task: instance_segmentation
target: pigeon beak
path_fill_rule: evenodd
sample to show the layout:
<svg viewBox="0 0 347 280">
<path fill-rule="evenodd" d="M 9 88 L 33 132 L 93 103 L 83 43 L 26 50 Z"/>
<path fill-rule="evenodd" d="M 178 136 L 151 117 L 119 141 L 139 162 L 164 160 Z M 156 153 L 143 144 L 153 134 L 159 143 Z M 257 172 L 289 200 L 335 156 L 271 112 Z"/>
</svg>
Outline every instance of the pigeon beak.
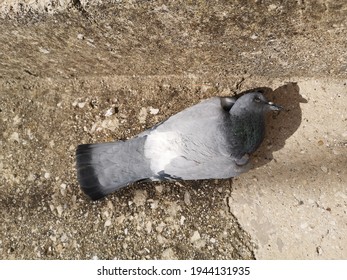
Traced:
<svg viewBox="0 0 347 280">
<path fill-rule="evenodd" d="M 279 111 L 283 109 L 283 107 L 279 105 L 277 105 L 272 102 L 268 102 L 267 104 L 269 105 L 270 110 L 277 111 Z"/>
</svg>

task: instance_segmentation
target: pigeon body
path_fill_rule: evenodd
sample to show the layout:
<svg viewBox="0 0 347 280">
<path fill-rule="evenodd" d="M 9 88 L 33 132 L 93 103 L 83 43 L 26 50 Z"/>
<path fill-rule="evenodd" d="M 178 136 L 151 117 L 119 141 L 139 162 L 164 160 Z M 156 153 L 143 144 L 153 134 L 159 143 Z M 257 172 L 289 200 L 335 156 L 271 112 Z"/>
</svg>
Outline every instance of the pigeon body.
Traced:
<svg viewBox="0 0 347 280">
<path fill-rule="evenodd" d="M 126 141 L 120 141 L 108 143 L 78 145 L 76 153 L 78 179 L 83 191 L 93 200 L 98 199 L 125 186 L 137 181 L 148 180 L 156 181 L 167 180 L 192 180 L 232 178 L 248 170 L 247 166 L 249 155 L 257 149 L 263 140 L 265 129 L 265 112 L 272 110 L 279 110 L 281 107 L 267 101 L 261 93 L 256 92 L 243 95 L 237 99 L 233 97 L 213 97 L 180 112 L 159 124 Z"/>
</svg>

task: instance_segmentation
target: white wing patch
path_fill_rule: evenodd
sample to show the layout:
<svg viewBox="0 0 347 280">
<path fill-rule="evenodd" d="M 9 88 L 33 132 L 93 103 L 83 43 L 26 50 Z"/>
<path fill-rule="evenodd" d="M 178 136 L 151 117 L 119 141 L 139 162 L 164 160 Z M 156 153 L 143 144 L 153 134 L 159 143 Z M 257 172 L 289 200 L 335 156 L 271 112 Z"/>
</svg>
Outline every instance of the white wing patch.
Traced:
<svg viewBox="0 0 347 280">
<path fill-rule="evenodd" d="M 150 167 L 153 172 L 157 173 L 165 169 L 166 166 L 175 158 L 181 155 L 182 149 L 182 143 L 181 138 L 179 133 L 170 131 L 168 132 L 162 132 L 154 131 L 148 135 L 145 143 L 144 150 L 145 157 L 147 157 L 150 161 Z"/>
</svg>

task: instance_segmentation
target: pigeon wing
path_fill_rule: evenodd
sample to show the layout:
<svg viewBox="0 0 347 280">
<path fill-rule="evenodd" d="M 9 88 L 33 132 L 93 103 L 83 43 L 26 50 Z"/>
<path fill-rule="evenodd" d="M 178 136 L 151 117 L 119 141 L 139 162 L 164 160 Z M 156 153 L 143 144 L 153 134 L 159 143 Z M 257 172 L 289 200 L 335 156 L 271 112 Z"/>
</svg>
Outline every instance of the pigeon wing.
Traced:
<svg viewBox="0 0 347 280">
<path fill-rule="evenodd" d="M 230 178 L 246 171 L 246 166 L 238 166 L 235 162 L 235 158 L 231 157 L 228 144 L 228 140 L 225 134 L 223 123 L 229 118 L 229 113 L 223 108 L 219 97 L 215 97 L 204 101 L 196 105 L 184 110 L 170 118 L 158 126 L 153 131 L 149 133 L 145 146 L 145 156 L 150 159 L 152 171 L 160 176 L 164 173 L 167 177 L 180 178 L 186 180 L 192 180 L 214 178 Z"/>
</svg>

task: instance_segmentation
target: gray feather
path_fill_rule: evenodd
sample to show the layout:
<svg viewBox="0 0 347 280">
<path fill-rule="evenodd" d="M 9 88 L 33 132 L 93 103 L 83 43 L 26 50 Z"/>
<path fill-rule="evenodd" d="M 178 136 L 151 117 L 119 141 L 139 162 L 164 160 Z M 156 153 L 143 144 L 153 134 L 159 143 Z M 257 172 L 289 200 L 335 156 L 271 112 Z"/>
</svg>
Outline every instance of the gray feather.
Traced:
<svg viewBox="0 0 347 280">
<path fill-rule="evenodd" d="M 264 116 L 267 111 L 280 109 L 280 107 L 266 100 L 261 93 L 248 93 L 238 98 L 230 97 L 216 97 L 208 99 L 182 111 L 150 129 L 129 140 L 103 144 L 81 145 L 76 149 L 78 178 L 84 192 L 93 199 L 98 199 L 131 183 L 142 180 L 194 180 L 216 178 L 230 178 L 247 171 L 249 155 L 257 149 L 263 140 L 265 128 Z"/>
<path fill-rule="evenodd" d="M 156 132 L 167 132 L 174 131 L 179 134 L 180 142 L 181 154 L 166 165 L 163 171 L 167 174 L 171 174 L 185 180 L 192 180 L 216 178 L 228 178 L 236 176 L 248 170 L 248 166 L 239 166 L 236 161 L 244 155 L 238 157 L 233 156 L 233 151 L 235 146 L 230 141 L 229 125 L 227 125 L 230 120 L 230 115 L 221 103 L 222 98 L 214 97 L 182 111 L 168 119 L 156 128 Z M 238 141 L 232 138 L 232 141 Z M 150 149 L 154 147 L 146 147 Z M 230 98 L 229 101 L 234 100 Z"/>
<path fill-rule="evenodd" d="M 77 168 L 77 175 L 83 191 L 87 194 L 94 200 L 98 199 L 127 185 L 134 182 L 146 179 L 153 176 L 153 172 L 149 169 L 149 161 L 143 156 L 144 152 L 143 150 L 146 137 L 137 137 L 128 140 L 109 143 L 79 145 L 76 152 Z"/>
</svg>

